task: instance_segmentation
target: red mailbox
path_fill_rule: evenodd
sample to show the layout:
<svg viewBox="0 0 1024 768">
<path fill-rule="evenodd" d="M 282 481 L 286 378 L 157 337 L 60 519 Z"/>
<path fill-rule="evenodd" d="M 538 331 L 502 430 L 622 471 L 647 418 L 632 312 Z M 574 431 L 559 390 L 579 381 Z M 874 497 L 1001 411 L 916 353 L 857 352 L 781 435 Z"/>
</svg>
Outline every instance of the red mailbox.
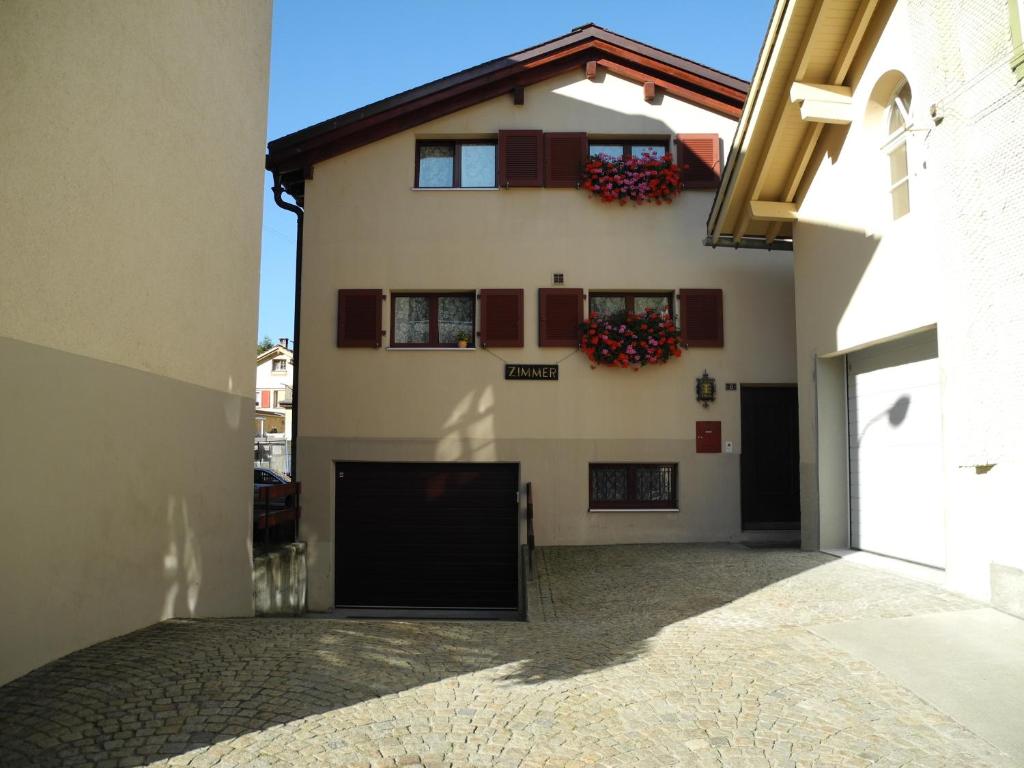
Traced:
<svg viewBox="0 0 1024 768">
<path fill-rule="evenodd" d="M 721 421 L 696 421 L 696 453 L 721 453 Z"/>
</svg>

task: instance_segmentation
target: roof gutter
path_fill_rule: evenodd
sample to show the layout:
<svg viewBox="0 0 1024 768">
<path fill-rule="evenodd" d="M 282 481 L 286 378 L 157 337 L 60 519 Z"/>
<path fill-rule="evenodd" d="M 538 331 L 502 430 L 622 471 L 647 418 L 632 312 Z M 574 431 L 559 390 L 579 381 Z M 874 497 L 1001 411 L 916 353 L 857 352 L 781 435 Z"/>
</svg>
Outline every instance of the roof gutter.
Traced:
<svg viewBox="0 0 1024 768">
<path fill-rule="evenodd" d="M 285 190 L 281 182 L 279 172 L 273 171 L 274 184 L 272 190 L 275 202 L 279 207 L 295 214 L 297 219 L 295 258 L 295 277 L 293 334 L 294 338 L 292 353 L 293 378 L 291 434 L 290 436 L 292 453 L 290 471 L 293 480 L 297 480 L 298 460 L 299 383 L 300 370 L 299 361 L 301 347 L 300 338 L 302 267 L 304 209 L 299 206 L 283 200 L 282 195 Z"/>
<path fill-rule="evenodd" d="M 778 238 L 769 242 L 764 236 L 745 236 L 738 241 L 731 239 L 725 243 L 713 241 L 710 235 L 703 240 L 703 245 L 714 248 L 718 247 L 738 249 L 740 248 L 772 251 L 789 252 L 793 250 L 792 240 Z"/>
<path fill-rule="evenodd" d="M 703 244 L 712 246 L 725 245 L 721 242 L 720 221 L 722 211 L 734 192 L 734 186 L 741 161 L 742 147 L 747 143 L 747 136 L 752 124 L 752 116 L 766 80 L 768 66 L 780 38 L 780 30 L 792 4 L 792 0 L 777 0 L 774 12 L 759 55 L 758 65 L 751 83 L 749 94 L 742 111 L 739 124 L 731 146 L 725 169 L 725 178 L 719 188 L 706 224 L 707 237 Z M 744 245 L 748 241 L 753 243 L 764 239 L 743 237 L 735 247 L 757 248 L 768 247 L 767 245 Z M 770 249 L 781 250 L 792 250 L 792 243 L 788 241 L 788 248 L 783 245 L 784 241 Z"/>
</svg>

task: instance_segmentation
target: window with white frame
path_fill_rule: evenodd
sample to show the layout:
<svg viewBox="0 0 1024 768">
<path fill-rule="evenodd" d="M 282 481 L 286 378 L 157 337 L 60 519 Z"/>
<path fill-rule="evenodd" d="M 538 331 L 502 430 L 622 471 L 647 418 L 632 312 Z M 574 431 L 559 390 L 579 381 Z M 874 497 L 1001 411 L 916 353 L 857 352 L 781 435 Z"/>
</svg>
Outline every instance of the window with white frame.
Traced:
<svg viewBox="0 0 1024 768">
<path fill-rule="evenodd" d="M 273 360 L 272 361 L 272 372 L 287 372 L 287 358 L 278 358 Z"/>
<path fill-rule="evenodd" d="M 908 145 L 907 139 L 911 125 L 911 104 L 912 94 L 909 84 L 904 80 L 895 91 L 888 105 L 885 124 L 887 129 L 887 137 L 882 149 L 888 159 L 892 217 L 895 221 L 910 212 L 910 205 Z"/>
</svg>

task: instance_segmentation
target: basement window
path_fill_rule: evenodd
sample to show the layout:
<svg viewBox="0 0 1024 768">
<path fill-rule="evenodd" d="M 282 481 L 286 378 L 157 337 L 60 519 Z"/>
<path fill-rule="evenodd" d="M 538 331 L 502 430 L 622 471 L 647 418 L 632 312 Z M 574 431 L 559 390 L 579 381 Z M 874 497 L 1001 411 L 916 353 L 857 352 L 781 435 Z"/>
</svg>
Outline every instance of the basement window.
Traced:
<svg viewBox="0 0 1024 768">
<path fill-rule="evenodd" d="M 602 464 L 589 465 L 589 506 L 591 512 L 610 511 L 678 511 L 678 501 L 677 484 L 678 468 L 676 464 Z"/>
</svg>

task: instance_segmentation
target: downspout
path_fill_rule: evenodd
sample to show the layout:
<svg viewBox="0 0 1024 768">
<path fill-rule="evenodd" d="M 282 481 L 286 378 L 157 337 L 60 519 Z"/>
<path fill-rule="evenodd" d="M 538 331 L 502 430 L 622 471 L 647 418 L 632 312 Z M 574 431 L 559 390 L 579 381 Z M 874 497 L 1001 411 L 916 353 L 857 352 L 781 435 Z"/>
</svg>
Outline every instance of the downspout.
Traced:
<svg viewBox="0 0 1024 768">
<path fill-rule="evenodd" d="M 291 467 L 290 467 L 292 479 L 297 481 L 298 463 L 299 388 L 300 366 L 300 336 L 303 234 L 304 211 L 300 206 L 283 201 L 281 194 L 285 191 L 280 182 L 280 173 L 274 170 L 274 186 L 272 187 L 275 203 L 281 208 L 297 215 L 295 270 L 293 350 L 293 382 L 291 432 L 290 438 L 292 446 Z"/>
</svg>

